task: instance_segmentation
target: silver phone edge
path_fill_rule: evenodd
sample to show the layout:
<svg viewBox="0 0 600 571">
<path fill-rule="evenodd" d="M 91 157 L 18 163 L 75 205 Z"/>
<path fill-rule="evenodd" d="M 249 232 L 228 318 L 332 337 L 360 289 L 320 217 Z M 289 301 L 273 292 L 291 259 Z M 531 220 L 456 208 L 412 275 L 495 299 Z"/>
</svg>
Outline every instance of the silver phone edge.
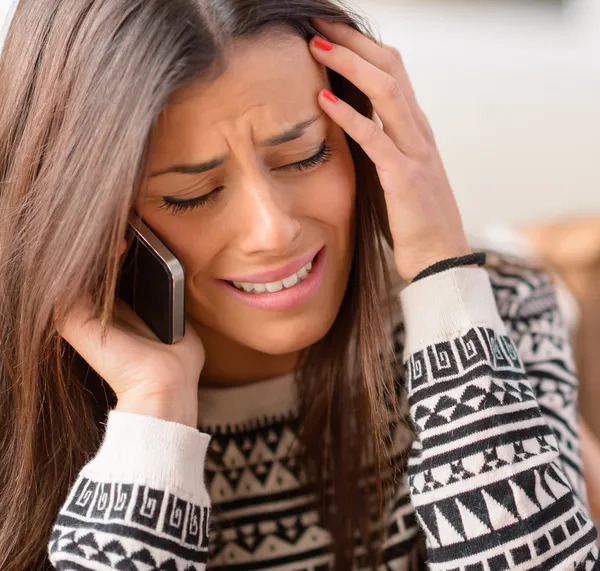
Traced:
<svg viewBox="0 0 600 571">
<path fill-rule="evenodd" d="M 131 226 L 138 236 L 152 248 L 169 269 L 172 277 L 172 302 L 173 310 L 171 327 L 173 334 L 172 342 L 175 343 L 183 338 L 185 330 L 185 279 L 184 270 L 181 264 L 174 255 L 162 242 L 150 228 L 145 224 L 141 218 L 135 217 L 129 221 Z"/>
</svg>

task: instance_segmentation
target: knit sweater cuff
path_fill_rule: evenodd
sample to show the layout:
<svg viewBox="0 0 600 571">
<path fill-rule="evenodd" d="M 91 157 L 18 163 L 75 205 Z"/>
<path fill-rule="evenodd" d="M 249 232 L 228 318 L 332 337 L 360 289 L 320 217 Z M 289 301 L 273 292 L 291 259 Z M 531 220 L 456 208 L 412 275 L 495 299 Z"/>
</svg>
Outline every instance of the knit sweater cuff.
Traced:
<svg viewBox="0 0 600 571">
<path fill-rule="evenodd" d="M 140 414 L 110 410 L 102 444 L 96 455 L 82 470 L 82 475 L 103 481 L 131 482 L 150 486 L 161 489 L 177 490 L 180 496 L 208 506 L 210 501 L 204 482 L 204 464 L 210 436 L 186 425 Z"/>
<path fill-rule="evenodd" d="M 409 285 L 400 292 L 400 300 L 404 317 L 406 336 L 404 355 L 405 361 L 412 354 L 433 344 L 459 336 L 475 326 L 487 326 L 498 332 L 505 333 L 504 325 L 498 312 L 488 273 L 484 268 L 457 267 L 430 276 Z"/>
</svg>

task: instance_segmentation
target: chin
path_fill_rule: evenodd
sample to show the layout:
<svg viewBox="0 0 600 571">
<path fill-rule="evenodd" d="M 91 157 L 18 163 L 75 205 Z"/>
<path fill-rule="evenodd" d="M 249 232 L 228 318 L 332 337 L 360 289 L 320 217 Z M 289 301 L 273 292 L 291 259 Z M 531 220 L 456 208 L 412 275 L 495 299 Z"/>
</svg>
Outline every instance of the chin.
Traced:
<svg viewBox="0 0 600 571">
<path fill-rule="evenodd" d="M 284 324 L 264 328 L 254 335 L 250 334 L 242 339 L 238 337 L 236 341 L 256 351 L 270 355 L 283 355 L 300 351 L 318 342 L 327 334 L 335 319 L 335 314 L 330 319 L 326 320 L 321 319 L 304 324 Z"/>
</svg>

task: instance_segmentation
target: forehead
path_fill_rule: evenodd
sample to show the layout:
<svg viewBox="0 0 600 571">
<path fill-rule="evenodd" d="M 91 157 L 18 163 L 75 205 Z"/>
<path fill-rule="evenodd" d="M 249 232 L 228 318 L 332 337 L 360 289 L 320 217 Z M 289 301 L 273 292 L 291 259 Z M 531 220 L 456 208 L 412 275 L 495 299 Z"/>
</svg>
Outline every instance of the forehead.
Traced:
<svg viewBox="0 0 600 571">
<path fill-rule="evenodd" d="M 326 71 L 313 58 L 304 39 L 290 32 L 273 29 L 269 34 L 257 38 L 236 40 L 230 45 L 226 55 L 226 67 L 222 74 L 212 81 L 199 80 L 174 93 L 170 101 L 157 122 L 156 133 L 159 146 L 170 147 L 169 139 L 176 136 L 178 148 L 194 142 L 205 149 L 225 136 L 251 136 L 254 141 L 266 139 L 320 112 L 316 97 L 319 90 L 328 85 Z"/>
</svg>

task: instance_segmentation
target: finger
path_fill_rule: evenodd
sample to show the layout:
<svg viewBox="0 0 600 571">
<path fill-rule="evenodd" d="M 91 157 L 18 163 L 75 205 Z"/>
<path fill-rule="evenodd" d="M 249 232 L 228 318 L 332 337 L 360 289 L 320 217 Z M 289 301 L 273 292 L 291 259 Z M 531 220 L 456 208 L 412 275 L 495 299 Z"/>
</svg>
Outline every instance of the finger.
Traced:
<svg viewBox="0 0 600 571">
<path fill-rule="evenodd" d="M 401 160 L 403 155 L 396 145 L 377 123 L 359 113 L 351 106 L 334 95 L 327 89 L 319 93 L 318 99 L 321 106 L 331 119 L 336 123 L 357 143 L 361 146 L 367 155 L 379 169 L 389 170 L 389 166 Z"/>
<path fill-rule="evenodd" d="M 118 327 L 111 325 L 105 330 L 99 318 L 94 315 L 94 305 L 90 296 L 84 296 L 73 305 L 60 322 L 57 322 L 57 330 L 61 337 L 66 341 L 80 354 L 82 358 L 103 377 L 109 369 L 109 365 L 106 361 L 107 356 L 121 352 L 127 352 L 131 344 L 130 336 Z"/>
<path fill-rule="evenodd" d="M 121 299 L 117 298 L 115 306 L 115 322 L 119 324 L 119 326 L 131 332 L 152 340 L 158 340 L 158 338 L 151 329 L 128 304 Z"/>
<path fill-rule="evenodd" d="M 375 66 L 344 46 L 324 42 L 320 36 L 314 36 L 309 45 L 314 57 L 322 64 L 344 76 L 369 97 L 377 114 L 382 121 L 384 130 L 401 151 L 409 155 L 415 154 L 423 144 L 423 140 L 413 119 L 411 111 L 395 78 Z"/>
<path fill-rule="evenodd" d="M 413 87 L 405 67 L 401 54 L 397 49 L 378 43 L 345 23 L 330 21 L 314 17 L 313 22 L 316 28 L 327 38 L 333 42 L 351 50 L 373 65 L 390 74 L 397 80 L 405 97 L 412 109 L 413 104 L 418 107 Z"/>
<path fill-rule="evenodd" d="M 315 28 L 331 41 L 350 49 L 372 64 L 393 76 L 396 80 L 413 115 L 413 119 L 423 137 L 427 140 L 433 140 L 433 133 L 427 117 L 419 105 L 401 54 L 396 48 L 379 43 L 346 24 L 315 18 L 313 21 Z"/>
</svg>

